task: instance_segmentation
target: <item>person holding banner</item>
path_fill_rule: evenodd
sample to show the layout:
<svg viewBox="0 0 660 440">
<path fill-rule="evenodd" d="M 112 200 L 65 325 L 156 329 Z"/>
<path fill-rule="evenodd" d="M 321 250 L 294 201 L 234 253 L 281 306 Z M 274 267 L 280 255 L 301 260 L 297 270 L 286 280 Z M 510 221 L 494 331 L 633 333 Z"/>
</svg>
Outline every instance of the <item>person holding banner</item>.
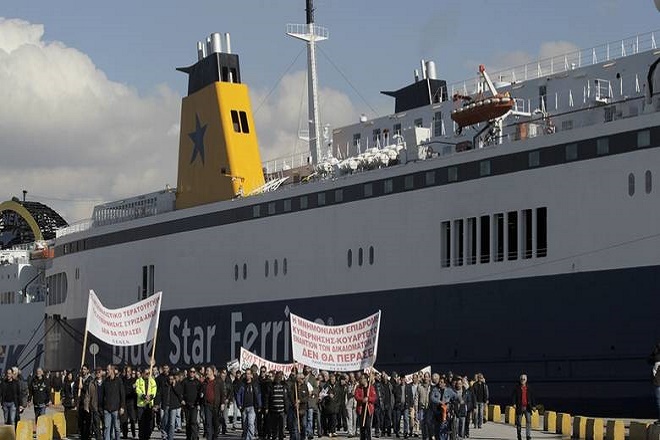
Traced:
<svg viewBox="0 0 660 440">
<path fill-rule="evenodd" d="M 306 432 L 306 427 L 305 422 L 310 398 L 309 385 L 303 374 L 298 374 L 295 381 L 292 385 L 289 395 L 290 419 L 290 440 L 305 440 L 305 436 L 310 434 Z"/>
<path fill-rule="evenodd" d="M 137 399 L 137 409 L 139 436 L 139 440 L 149 440 L 153 428 L 154 412 L 154 402 L 157 392 L 157 388 L 156 381 L 152 375 L 150 367 L 145 367 L 142 373 L 142 376 L 137 379 L 135 383 L 135 388 Z"/>
<path fill-rule="evenodd" d="M 356 409 L 358 417 L 358 424 L 360 427 L 360 440 L 371 440 L 371 424 L 377 398 L 376 390 L 368 381 L 367 376 L 361 375 L 359 384 L 355 390 L 354 395 L 357 405 Z"/>
</svg>

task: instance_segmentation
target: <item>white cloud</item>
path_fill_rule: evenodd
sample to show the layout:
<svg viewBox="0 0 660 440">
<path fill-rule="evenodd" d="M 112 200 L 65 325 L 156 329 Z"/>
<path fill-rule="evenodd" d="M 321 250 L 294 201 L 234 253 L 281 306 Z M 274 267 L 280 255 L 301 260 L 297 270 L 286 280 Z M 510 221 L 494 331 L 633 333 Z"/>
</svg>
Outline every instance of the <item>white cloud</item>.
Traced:
<svg viewBox="0 0 660 440">
<path fill-rule="evenodd" d="M 176 181 L 175 168 L 178 140 L 170 129 L 178 120 L 179 97 L 167 87 L 156 87 L 150 96 L 141 96 L 133 89 L 110 80 L 94 64 L 88 56 L 59 42 L 43 41 L 44 27 L 19 20 L 0 19 L 0 100 L 3 104 L 0 108 L 0 183 L 5 197 L 20 194 L 21 189 L 28 189 L 28 194 L 43 195 L 66 200 L 91 199 L 108 200 L 132 194 L 156 190 Z M 91 203 L 72 203 L 44 200 L 70 221 L 91 216 Z"/>
<path fill-rule="evenodd" d="M 264 101 L 268 91 L 254 88 L 251 95 L 261 150 L 262 161 L 291 156 L 298 153 L 308 151 L 308 146 L 306 142 L 298 139 L 298 130 L 308 130 L 307 118 L 307 77 L 305 71 L 297 71 L 284 76 L 273 93 Z M 344 125 L 356 120 L 358 113 L 348 96 L 341 92 L 328 88 L 320 87 L 319 92 L 320 115 L 323 124 L 329 124 L 333 127 Z"/>
<path fill-rule="evenodd" d="M 539 60 L 540 61 L 555 58 L 555 63 L 563 63 L 563 55 L 578 51 L 579 47 L 572 43 L 567 41 L 549 41 L 541 44 L 537 53 L 530 53 L 523 51 L 513 51 L 496 53 L 485 65 L 489 72 L 496 72 L 516 67 Z M 468 68 L 473 69 L 481 63 L 473 61 L 469 61 L 465 64 Z"/>
<path fill-rule="evenodd" d="M 95 201 L 107 201 L 158 190 L 168 184 L 175 187 L 178 145 L 180 96 L 165 85 L 157 86 L 145 97 L 129 86 L 112 81 L 93 62 L 87 55 L 60 42 L 44 41 L 44 26 L 20 20 L 0 18 L 0 145 L 0 186 L 3 190 L 3 200 L 20 194 L 24 188 L 37 200 L 48 204 L 71 222 L 89 217 Z M 308 148 L 302 141 L 297 140 L 301 98 L 304 88 L 305 72 L 297 72 L 285 76 L 275 91 L 255 116 L 263 159 L 292 154 L 297 144 L 299 152 Z M 322 87 L 320 94 L 322 120 L 334 126 L 355 120 L 357 114 L 347 95 Z M 266 90 L 255 90 L 252 95 L 254 111 L 266 94 Z M 306 121 L 306 98 L 303 98 L 302 119 Z"/>
</svg>

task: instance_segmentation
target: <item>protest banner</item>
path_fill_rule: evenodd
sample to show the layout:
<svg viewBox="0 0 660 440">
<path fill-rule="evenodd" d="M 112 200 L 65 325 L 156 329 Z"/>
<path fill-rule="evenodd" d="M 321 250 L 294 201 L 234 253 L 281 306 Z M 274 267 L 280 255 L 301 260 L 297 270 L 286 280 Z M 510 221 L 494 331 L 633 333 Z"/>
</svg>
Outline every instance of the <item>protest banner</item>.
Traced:
<svg viewBox="0 0 660 440">
<path fill-rule="evenodd" d="M 421 380 L 422 376 L 426 373 L 431 374 L 431 367 L 430 365 L 426 367 L 425 367 L 418 371 L 417 372 L 406 375 L 404 377 L 406 383 L 412 383 L 414 374 L 418 374 Z"/>
<path fill-rule="evenodd" d="M 146 343 L 155 337 L 160 311 L 162 293 L 158 292 L 152 296 L 137 303 L 119 309 L 108 309 L 104 307 L 94 292 L 90 290 L 87 315 L 87 326 L 86 330 L 105 343 L 116 346 L 132 346 Z"/>
<path fill-rule="evenodd" d="M 333 326 L 328 326 L 304 319 L 292 313 L 290 315 L 293 356 L 295 361 L 308 366 L 322 370 L 335 371 L 357 371 L 373 366 L 376 361 L 381 312 L 376 313 L 358 321 L 343 325 Z"/>
<path fill-rule="evenodd" d="M 94 292 L 90 288 L 86 321 L 81 356 L 80 370 L 83 367 L 87 348 L 88 333 L 92 334 L 105 343 L 116 346 L 131 346 L 143 344 L 153 339 L 150 366 L 154 365 L 157 332 L 161 305 L 162 292 L 158 292 L 150 297 L 131 305 L 116 309 L 108 309 L 104 307 Z M 78 397 L 80 397 L 82 389 L 82 375 L 79 376 Z"/>
<path fill-rule="evenodd" d="M 272 362 L 261 357 L 242 347 L 241 346 L 240 355 L 240 368 L 244 371 L 250 368 L 254 363 L 260 367 L 265 367 L 267 371 L 282 371 L 286 377 L 290 374 L 294 367 L 300 372 L 302 372 L 302 365 L 295 363 L 291 363 L 283 364 Z"/>
</svg>

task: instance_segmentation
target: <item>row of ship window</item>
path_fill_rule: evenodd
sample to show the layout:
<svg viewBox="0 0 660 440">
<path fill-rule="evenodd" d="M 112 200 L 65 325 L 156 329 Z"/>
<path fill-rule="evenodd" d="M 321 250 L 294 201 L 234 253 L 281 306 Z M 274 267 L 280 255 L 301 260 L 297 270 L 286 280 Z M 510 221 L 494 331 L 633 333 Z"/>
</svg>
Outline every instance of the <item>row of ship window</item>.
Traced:
<svg viewBox="0 0 660 440">
<path fill-rule="evenodd" d="M 352 185 L 341 188 L 239 208 L 218 217 L 218 225 L 227 224 L 257 218 L 319 207 L 326 205 L 356 201 L 365 198 L 374 197 L 432 186 L 471 180 L 492 175 L 502 175 L 535 168 L 558 165 L 573 161 L 585 160 L 607 155 L 624 153 L 658 144 L 660 140 L 660 128 L 654 128 L 615 134 L 611 136 L 542 148 L 532 151 L 511 153 L 480 161 L 472 161 L 428 171 L 423 171 L 387 179 Z M 56 247 L 56 256 L 63 255 L 123 242 L 113 237 L 98 237 L 88 247 L 87 240 L 79 240 Z M 174 232 L 174 225 L 171 232 L 164 229 L 161 235 Z M 205 227 L 206 223 L 200 220 L 199 227 Z M 196 225 L 187 230 L 197 229 Z"/>
<path fill-rule="evenodd" d="M 274 259 L 271 266 L 270 260 L 266 260 L 264 266 L 264 276 L 267 278 L 271 276 L 276 277 L 280 274 L 280 265 L 278 259 Z M 243 263 L 242 267 L 235 263 L 234 270 L 234 280 L 237 281 L 241 278 L 244 280 L 246 280 L 248 276 L 248 267 L 247 263 Z M 287 258 L 283 258 L 281 265 L 281 275 L 285 277 L 288 273 L 288 262 Z"/>
<path fill-rule="evenodd" d="M 361 266 L 366 265 L 364 251 L 361 246 L 357 251 L 357 265 L 361 267 Z M 375 254 L 374 247 L 370 246 L 368 249 L 368 264 L 373 266 L 375 259 Z M 352 249 L 347 250 L 347 265 L 349 268 L 353 267 L 354 254 Z"/>
<path fill-rule="evenodd" d="M 653 178 L 651 170 L 646 170 L 644 175 L 645 185 L 645 190 L 646 194 L 650 194 L 652 192 L 653 182 Z M 628 193 L 630 197 L 634 196 L 635 192 L 635 176 L 632 172 L 628 176 Z"/>
<path fill-rule="evenodd" d="M 431 186 L 444 181 L 448 183 L 457 182 L 466 178 L 459 175 L 462 167 L 468 164 L 445 167 L 445 169 L 428 171 L 424 173 L 423 181 L 416 179 L 416 175 L 403 175 L 403 190 L 411 190 L 425 186 Z M 344 201 L 344 189 L 336 189 L 336 190 L 301 196 L 298 199 L 298 209 L 303 210 L 312 207 L 311 197 L 315 197 L 316 206 L 322 206 L 332 203 L 340 203 Z M 395 179 L 388 179 L 381 181 L 362 184 L 362 197 L 366 198 L 376 196 L 380 194 L 388 194 L 396 192 Z M 256 205 L 252 207 L 254 218 L 262 217 L 264 214 L 273 215 L 283 212 L 290 212 L 294 209 L 291 199 L 284 199 L 278 206 L 278 202 L 271 202 L 264 206 Z M 575 161 L 581 158 L 581 149 L 579 143 L 571 143 L 563 146 L 565 162 Z M 642 148 L 651 146 L 651 134 L 649 129 L 635 132 L 636 148 Z M 501 160 L 501 158 L 497 158 L 479 161 L 478 168 L 479 177 L 486 177 L 493 174 L 493 161 Z M 610 154 L 610 137 L 596 138 L 596 156 L 602 156 Z M 540 150 L 527 152 L 527 168 L 537 168 L 543 166 Z M 441 170 L 446 172 L 445 177 L 440 175 Z"/>
<path fill-rule="evenodd" d="M 541 258 L 547 256 L 548 244 L 547 207 L 540 207 L 535 209 L 527 209 L 463 219 L 448 220 L 441 223 L 441 266 L 445 267 L 469 265 L 480 263 L 501 262 L 505 260 L 530 259 L 534 257 Z"/>
</svg>

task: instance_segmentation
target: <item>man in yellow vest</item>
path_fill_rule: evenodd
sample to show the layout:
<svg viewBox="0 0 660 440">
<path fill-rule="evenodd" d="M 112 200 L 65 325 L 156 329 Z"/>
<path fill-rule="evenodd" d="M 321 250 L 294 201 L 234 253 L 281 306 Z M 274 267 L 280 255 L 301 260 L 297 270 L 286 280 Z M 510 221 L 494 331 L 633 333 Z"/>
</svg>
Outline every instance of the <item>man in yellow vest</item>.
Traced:
<svg viewBox="0 0 660 440">
<path fill-rule="evenodd" d="M 137 379 L 135 384 L 137 397 L 138 418 L 139 440 L 149 440 L 153 427 L 153 421 L 154 401 L 157 391 L 157 385 L 149 367 L 145 367 L 141 376 Z"/>
</svg>

